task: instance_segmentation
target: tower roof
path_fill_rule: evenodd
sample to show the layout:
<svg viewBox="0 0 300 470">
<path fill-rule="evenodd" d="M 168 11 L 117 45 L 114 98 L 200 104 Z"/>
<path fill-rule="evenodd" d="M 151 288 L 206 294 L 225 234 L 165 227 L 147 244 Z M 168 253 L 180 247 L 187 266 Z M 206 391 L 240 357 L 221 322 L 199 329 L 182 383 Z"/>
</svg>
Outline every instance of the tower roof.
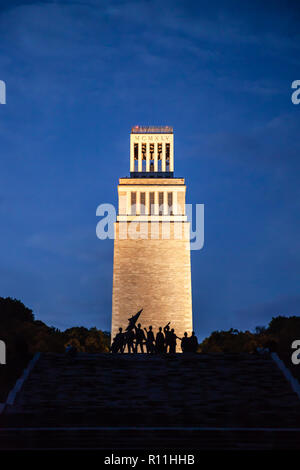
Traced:
<svg viewBox="0 0 300 470">
<path fill-rule="evenodd" d="M 163 134 L 173 134 L 173 127 L 167 126 L 135 126 L 131 128 L 131 133 L 137 134 L 138 133 L 145 134 L 147 133 L 152 134 L 156 133 Z"/>
</svg>

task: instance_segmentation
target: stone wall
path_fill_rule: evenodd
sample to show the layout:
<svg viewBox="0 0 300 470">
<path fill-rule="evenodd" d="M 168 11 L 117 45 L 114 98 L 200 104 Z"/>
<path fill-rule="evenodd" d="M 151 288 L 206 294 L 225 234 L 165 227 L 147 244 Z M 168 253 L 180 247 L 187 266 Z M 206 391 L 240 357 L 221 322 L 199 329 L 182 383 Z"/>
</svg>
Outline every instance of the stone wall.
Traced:
<svg viewBox="0 0 300 470">
<path fill-rule="evenodd" d="M 190 335 L 192 328 L 191 274 L 189 240 L 187 236 L 174 240 L 174 228 L 176 230 L 176 223 L 170 224 L 171 239 L 162 239 L 162 229 L 165 223 L 157 223 L 158 239 L 119 239 L 120 223 L 115 223 L 113 291 L 112 326 L 112 338 L 114 337 L 119 327 L 125 328 L 128 323 L 128 318 L 143 307 L 143 311 L 139 319 L 143 327 L 153 326 L 155 334 L 160 326 L 164 327 L 169 321 L 180 338 L 186 330 Z M 185 221 L 181 226 L 183 231 L 187 234 L 189 233 L 189 224 Z M 147 230 L 147 224 L 141 225 L 143 230 Z"/>
</svg>

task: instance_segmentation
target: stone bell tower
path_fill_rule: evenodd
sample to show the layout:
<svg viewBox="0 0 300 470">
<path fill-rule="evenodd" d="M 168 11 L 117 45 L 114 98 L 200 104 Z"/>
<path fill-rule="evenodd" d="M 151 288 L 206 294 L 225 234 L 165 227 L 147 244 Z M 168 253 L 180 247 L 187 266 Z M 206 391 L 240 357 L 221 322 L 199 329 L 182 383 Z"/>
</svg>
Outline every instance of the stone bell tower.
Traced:
<svg viewBox="0 0 300 470">
<path fill-rule="evenodd" d="M 130 138 L 130 177 L 120 178 L 118 187 L 119 207 L 115 229 L 113 279 L 112 316 L 112 339 L 116 335 L 118 328 L 127 326 L 128 318 L 143 308 L 140 318 L 143 328 L 152 325 L 155 335 L 160 326 L 164 327 L 170 320 L 170 326 L 180 338 L 186 330 L 190 334 L 192 330 L 192 313 L 189 226 L 185 212 L 185 200 L 186 186 L 183 178 L 174 178 L 174 144 L 173 127 L 143 127 L 137 126 L 132 128 Z"/>
</svg>

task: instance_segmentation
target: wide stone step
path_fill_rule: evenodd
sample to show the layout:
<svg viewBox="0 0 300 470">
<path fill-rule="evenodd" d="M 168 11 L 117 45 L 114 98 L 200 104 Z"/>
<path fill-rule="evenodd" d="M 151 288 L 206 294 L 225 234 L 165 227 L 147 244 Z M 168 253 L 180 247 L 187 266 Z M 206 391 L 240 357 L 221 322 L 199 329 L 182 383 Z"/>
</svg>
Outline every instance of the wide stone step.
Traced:
<svg viewBox="0 0 300 470">
<path fill-rule="evenodd" d="M 73 361 L 64 355 L 42 354 L 17 397 L 14 405 L 6 408 L 5 413 L 0 416 L 1 441 L 3 446 L 17 445 L 43 447 L 48 445 L 61 447 L 75 446 L 108 447 L 115 441 L 121 446 L 128 447 L 128 436 L 132 436 L 132 444 L 140 448 L 149 438 L 154 446 L 159 446 L 159 441 L 163 438 L 163 446 L 189 445 L 189 439 L 197 446 L 204 448 L 243 446 L 252 448 L 295 445 L 299 441 L 300 401 L 278 367 L 269 356 L 242 354 L 214 354 L 150 356 L 146 355 L 79 354 Z M 129 426 L 160 428 L 155 431 L 123 430 Z M 229 428 L 252 428 L 240 432 L 227 430 Z M 58 427 L 71 427 L 68 431 L 51 431 Z M 274 431 L 251 431 L 255 428 L 272 428 Z M 174 427 L 186 428 L 187 432 L 175 430 Z M 170 431 L 162 431 L 166 427 L 172 427 Z M 8 430 L 15 426 L 19 431 Z M 282 432 L 281 427 L 290 429 Z M 216 431 L 223 427 L 226 431 Z M 41 427 L 50 429 L 36 430 Z M 203 432 L 203 428 L 211 429 Z"/>
<path fill-rule="evenodd" d="M 160 429 L 150 430 L 124 429 L 90 428 L 82 428 L 22 429 L 8 429 L 0 430 L 0 450 L 45 449 L 76 449 L 93 450 L 107 449 L 113 451 L 124 449 L 163 450 L 169 449 L 173 451 L 180 449 L 181 453 L 184 449 L 211 450 L 284 450 L 300 448 L 300 430 L 291 430 L 255 429 L 251 430 L 243 429 L 213 429 Z"/>
</svg>

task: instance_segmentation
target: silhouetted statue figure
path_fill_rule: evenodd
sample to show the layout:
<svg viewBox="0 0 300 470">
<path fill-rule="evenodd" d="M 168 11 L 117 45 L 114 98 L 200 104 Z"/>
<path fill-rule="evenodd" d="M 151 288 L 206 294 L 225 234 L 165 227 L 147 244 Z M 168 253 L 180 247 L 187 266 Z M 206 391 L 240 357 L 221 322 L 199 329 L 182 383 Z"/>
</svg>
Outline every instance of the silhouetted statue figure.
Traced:
<svg viewBox="0 0 300 470">
<path fill-rule="evenodd" d="M 159 327 L 159 330 L 156 336 L 155 349 L 157 354 L 158 353 L 163 353 L 165 350 L 165 338 L 163 333 L 162 332 L 162 327 Z"/>
<path fill-rule="evenodd" d="M 188 344 L 189 340 L 188 342 L 187 332 L 185 332 L 183 338 L 181 338 L 181 348 L 183 353 L 189 352 L 188 351 Z"/>
<path fill-rule="evenodd" d="M 152 330 L 152 326 L 149 326 L 149 328 L 148 332 L 146 328 L 143 329 L 146 331 L 147 337 L 146 343 L 147 353 L 149 354 L 153 354 L 155 349 L 154 342 L 155 340 L 154 335 Z"/>
<path fill-rule="evenodd" d="M 134 329 L 136 329 L 136 323 L 143 309 L 139 311 L 134 315 L 128 319 L 128 326 L 127 326 L 124 334 L 123 335 L 123 339 L 122 352 L 126 352 L 125 351 L 127 345 L 127 349 L 128 353 L 133 353 L 137 350 L 134 344 L 135 337 Z M 112 352 L 114 352 L 114 347 L 113 343 L 111 347 Z M 116 337 L 114 340 L 115 341 Z"/>
<path fill-rule="evenodd" d="M 137 312 L 138 313 L 134 315 L 130 318 L 128 320 L 129 323 L 126 329 L 126 331 L 133 330 L 131 329 L 135 328 L 136 323 L 143 309 L 141 309 L 141 310 Z"/>
<path fill-rule="evenodd" d="M 171 331 L 170 333 L 170 322 L 164 327 L 165 339 L 165 352 L 171 352 L 167 350 L 170 349 Z"/>
<path fill-rule="evenodd" d="M 135 334 L 133 329 L 126 331 L 125 335 L 124 348 L 124 352 L 127 345 L 127 349 L 128 353 L 133 353 L 135 352 L 135 348 L 134 344 Z"/>
<path fill-rule="evenodd" d="M 191 337 L 188 338 L 189 343 L 189 347 L 188 348 L 190 352 L 196 353 L 197 351 L 198 345 L 198 341 L 196 335 L 195 337 L 195 333 L 193 330 Z"/>
<path fill-rule="evenodd" d="M 123 334 L 122 329 L 120 326 L 119 331 L 120 332 L 116 335 L 115 340 L 115 352 L 118 353 L 118 352 L 123 353 L 124 347 L 124 332 Z"/>
<path fill-rule="evenodd" d="M 177 338 L 180 339 L 182 338 L 178 338 L 175 333 L 174 328 L 172 328 L 169 334 L 169 353 L 174 354 L 176 353 L 176 342 Z"/>
<path fill-rule="evenodd" d="M 110 348 L 109 347 L 110 352 L 114 353 L 116 352 L 115 349 L 115 341 L 116 337 L 114 337 L 111 343 Z"/>
<path fill-rule="evenodd" d="M 141 327 L 141 325 L 139 322 L 138 327 L 135 327 L 136 342 L 136 346 L 135 351 L 137 354 L 138 350 L 138 346 L 140 346 L 141 353 L 144 353 L 143 345 L 145 340 L 146 340 L 144 332 Z"/>
</svg>

